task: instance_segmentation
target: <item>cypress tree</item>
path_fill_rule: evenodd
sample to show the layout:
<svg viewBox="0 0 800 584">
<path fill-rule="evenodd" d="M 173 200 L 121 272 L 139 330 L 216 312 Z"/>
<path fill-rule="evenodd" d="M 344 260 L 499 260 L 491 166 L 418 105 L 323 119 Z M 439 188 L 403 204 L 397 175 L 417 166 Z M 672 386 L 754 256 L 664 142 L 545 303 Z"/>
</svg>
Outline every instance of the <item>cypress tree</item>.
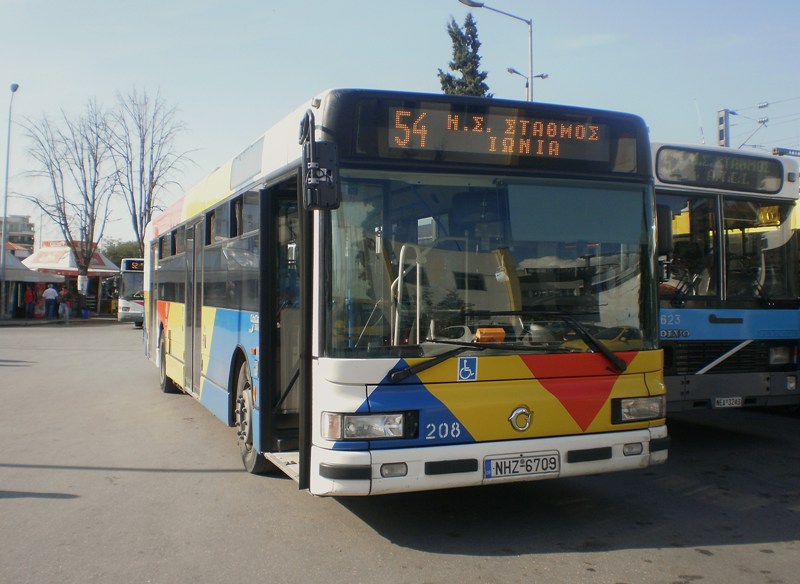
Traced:
<svg viewBox="0 0 800 584">
<path fill-rule="evenodd" d="M 484 71 L 480 71 L 480 62 L 481 58 L 478 52 L 481 44 L 478 38 L 477 26 L 471 13 L 468 13 L 462 30 L 452 16 L 447 28 L 453 47 L 453 59 L 449 64 L 449 70 L 461 73 L 460 77 L 445 72 L 441 69 L 437 70 L 443 93 L 450 95 L 460 95 L 484 97 L 493 97 L 485 81 L 488 74 Z"/>
</svg>

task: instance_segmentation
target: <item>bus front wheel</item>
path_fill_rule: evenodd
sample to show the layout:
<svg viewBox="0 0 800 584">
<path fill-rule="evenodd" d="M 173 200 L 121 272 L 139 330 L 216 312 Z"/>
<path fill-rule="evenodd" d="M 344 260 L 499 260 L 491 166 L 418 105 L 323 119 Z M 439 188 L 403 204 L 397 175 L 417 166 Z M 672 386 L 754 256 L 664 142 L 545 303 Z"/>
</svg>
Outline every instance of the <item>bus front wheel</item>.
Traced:
<svg viewBox="0 0 800 584">
<path fill-rule="evenodd" d="M 248 365 L 246 361 L 241 363 L 237 376 L 235 412 L 235 424 L 237 431 L 237 439 L 243 463 L 247 471 L 253 474 L 262 474 L 271 471 L 274 466 L 262 456 L 254 445 L 253 434 L 253 423 L 252 419 L 254 406 L 253 391 Z"/>
</svg>

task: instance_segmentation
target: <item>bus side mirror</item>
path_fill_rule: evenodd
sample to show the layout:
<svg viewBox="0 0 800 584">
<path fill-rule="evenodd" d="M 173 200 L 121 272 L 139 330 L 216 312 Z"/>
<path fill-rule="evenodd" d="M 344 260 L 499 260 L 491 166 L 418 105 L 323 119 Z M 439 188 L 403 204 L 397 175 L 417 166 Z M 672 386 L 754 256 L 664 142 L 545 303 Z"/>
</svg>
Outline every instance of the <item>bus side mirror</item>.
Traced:
<svg viewBox="0 0 800 584">
<path fill-rule="evenodd" d="M 656 207 L 656 224 L 657 246 L 657 256 L 664 256 L 672 253 L 673 249 L 672 218 L 672 212 L 670 206 L 657 204 Z"/>
<path fill-rule="evenodd" d="M 338 178 L 338 154 L 336 142 L 322 141 L 318 142 L 315 138 L 315 121 L 313 112 L 308 109 L 300 124 L 299 142 L 302 146 L 302 172 L 303 204 L 306 209 L 315 210 L 324 210 L 335 209 L 339 207 L 340 201 Z"/>
<path fill-rule="evenodd" d="M 308 142 L 303 145 L 303 175 L 304 205 L 307 209 L 316 210 L 337 209 L 340 203 L 338 179 L 338 155 L 336 142 Z"/>
</svg>

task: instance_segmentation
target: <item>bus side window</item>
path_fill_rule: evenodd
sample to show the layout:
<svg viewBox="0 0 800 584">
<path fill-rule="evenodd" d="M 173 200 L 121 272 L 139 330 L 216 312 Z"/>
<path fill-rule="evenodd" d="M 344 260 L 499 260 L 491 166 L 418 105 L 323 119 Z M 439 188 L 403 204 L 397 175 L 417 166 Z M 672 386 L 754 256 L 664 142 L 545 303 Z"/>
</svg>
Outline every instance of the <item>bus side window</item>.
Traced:
<svg viewBox="0 0 800 584">
<path fill-rule="evenodd" d="M 241 196 L 231 202 L 231 228 L 230 233 L 231 237 L 236 237 L 240 235 L 244 232 L 243 219 L 243 200 Z"/>
<path fill-rule="evenodd" d="M 259 214 L 260 210 L 259 195 L 258 191 L 249 191 L 244 194 L 241 200 L 242 206 L 242 210 L 241 214 L 242 220 L 242 233 L 248 233 L 257 230 L 259 225 Z"/>
<path fill-rule="evenodd" d="M 204 245 L 209 245 L 213 243 L 216 239 L 215 211 L 212 211 L 206 214 L 206 230 L 204 241 Z"/>
<path fill-rule="evenodd" d="M 230 227 L 229 216 L 230 212 L 228 207 L 228 203 L 224 203 L 214 210 L 214 224 L 213 228 L 214 232 L 214 239 L 210 242 L 213 243 L 229 239 L 230 235 Z"/>
<path fill-rule="evenodd" d="M 173 254 L 179 254 L 184 252 L 185 248 L 186 230 L 183 225 L 172 232 Z"/>
</svg>

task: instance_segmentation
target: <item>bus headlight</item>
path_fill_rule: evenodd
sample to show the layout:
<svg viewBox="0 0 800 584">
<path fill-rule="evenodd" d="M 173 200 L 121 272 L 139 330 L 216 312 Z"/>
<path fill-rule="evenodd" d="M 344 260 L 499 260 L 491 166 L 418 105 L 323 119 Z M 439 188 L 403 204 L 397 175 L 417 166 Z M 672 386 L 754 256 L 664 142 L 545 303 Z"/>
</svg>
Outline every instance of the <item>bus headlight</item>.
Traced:
<svg viewBox="0 0 800 584">
<path fill-rule="evenodd" d="M 342 414 L 327 412 L 322 413 L 322 437 L 327 440 L 366 440 L 399 438 L 408 437 L 407 433 L 410 427 L 408 413 L 354 414 Z"/>
<path fill-rule="evenodd" d="M 778 346 L 769 348 L 769 365 L 786 365 L 793 364 L 793 351 L 791 347 L 785 346 Z"/>
<path fill-rule="evenodd" d="M 664 418 L 666 411 L 666 395 L 658 395 L 660 396 L 632 398 L 622 398 L 613 400 L 612 405 L 612 423 L 616 424 L 651 420 Z"/>
</svg>

